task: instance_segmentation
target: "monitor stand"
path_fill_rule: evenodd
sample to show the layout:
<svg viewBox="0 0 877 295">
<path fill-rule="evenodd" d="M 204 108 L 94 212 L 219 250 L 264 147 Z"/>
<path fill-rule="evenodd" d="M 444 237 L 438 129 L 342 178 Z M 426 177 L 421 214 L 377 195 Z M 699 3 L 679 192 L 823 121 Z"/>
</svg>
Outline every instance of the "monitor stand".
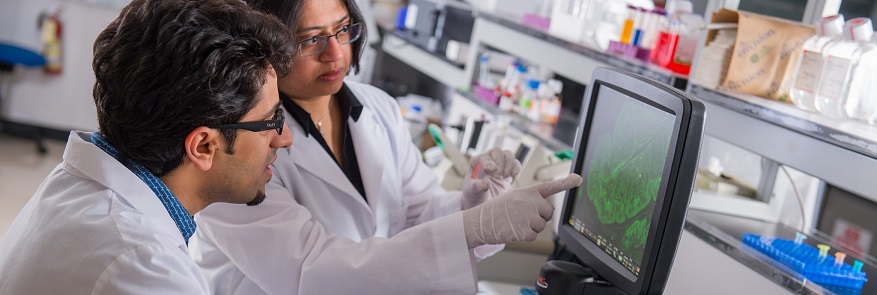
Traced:
<svg viewBox="0 0 877 295">
<path fill-rule="evenodd" d="M 537 292 L 542 295 L 557 295 L 576 294 L 589 295 L 593 294 L 622 295 L 627 295 L 626 293 L 614 285 L 602 279 L 590 269 L 577 263 L 557 260 L 552 260 L 542 264 L 535 288 Z"/>
</svg>

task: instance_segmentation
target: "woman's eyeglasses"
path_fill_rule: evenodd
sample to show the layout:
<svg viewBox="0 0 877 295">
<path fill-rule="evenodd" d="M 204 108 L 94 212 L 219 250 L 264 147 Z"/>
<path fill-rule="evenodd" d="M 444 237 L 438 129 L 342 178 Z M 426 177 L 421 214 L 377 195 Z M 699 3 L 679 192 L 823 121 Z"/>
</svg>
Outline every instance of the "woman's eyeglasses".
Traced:
<svg viewBox="0 0 877 295">
<path fill-rule="evenodd" d="M 322 53 L 325 49 L 330 37 L 335 37 L 339 44 L 348 44 L 357 40 L 361 37 L 362 27 L 361 23 L 344 25 L 341 29 L 334 34 L 322 36 L 314 36 L 299 42 L 298 47 L 299 54 L 303 57 L 315 55 Z"/>
</svg>

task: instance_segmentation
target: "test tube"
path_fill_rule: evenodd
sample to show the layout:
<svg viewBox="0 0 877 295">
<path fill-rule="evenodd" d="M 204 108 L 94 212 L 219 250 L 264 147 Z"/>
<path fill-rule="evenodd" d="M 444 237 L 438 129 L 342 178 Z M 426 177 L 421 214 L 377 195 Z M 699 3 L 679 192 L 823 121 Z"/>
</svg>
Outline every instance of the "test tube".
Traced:
<svg viewBox="0 0 877 295">
<path fill-rule="evenodd" d="M 843 265 L 845 257 L 846 257 L 846 253 L 842 252 L 836 252 L 835 255 L 835 266 L 840 267 Z"/>
<path fill-rule="evenodd" d="M 821 259 L 825 259 L 827 256 L 830 246 L 822 244 L 818 244 L 817 247 L 819 250 L 819 256 L 817 256 Z"/>
<path fill-rule="evenodd" d="M 635 12 L 634 27 L 633 32 L 631 38 L 631 43 L 629 44 L 636 46 L 640 46 L 644 37 L 644 23 L 648 13 L 645 9 L 637 7 Z"/>
<path fill-rule="evenodd" d="M 803 233 L 799 232 L 796 232 L 796 236 L 794 242 L 797 245 L 801 245 L 805 239 L 806 237 Z"/>
<path fill-rule="evenodd" d="M 863 262 L 859 261 L 860 260 L 855 260 L 853 266 L 852 271 L 857 273 L 860 272 L 861 272 L 863 266 Z"/>
<path fill-rule="evenodd" d="M 627 5 L 627 13 L 628 13 L 627 17 L 624 21 L 620 38 L 620 42 L 624 44 L 631 44 L 635 20 L 638 11 L 637 7 L 631 5 Z"/>
</svg>

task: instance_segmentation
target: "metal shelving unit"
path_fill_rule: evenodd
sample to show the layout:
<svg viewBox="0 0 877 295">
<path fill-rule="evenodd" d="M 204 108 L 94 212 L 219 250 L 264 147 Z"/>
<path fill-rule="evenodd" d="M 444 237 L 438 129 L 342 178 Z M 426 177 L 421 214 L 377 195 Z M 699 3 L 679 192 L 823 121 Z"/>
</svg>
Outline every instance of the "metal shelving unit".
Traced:
<svg viewBox="0 0 877 295">
<path fill-rule="evenodd" d="M 714 90 L 692 85 L 689 91 L 704 102 L 707 107 L 706 133 L 808 174 L 877 202 L 877 182 L 872 178 L 877 168 L 877 127 L 857 122 L 837 120 L 800 110 L 790 105 L 749 95 Z"/>
<path fill-rule="evenodd" d="M 509 125 L 525 134 L 530 135 L 540 140 L 543 146 L 549 150 L 556 152 L 572 149 L 576 131 L 579 123 L 579 117 L 576 113 L 566 110 L 562 110 L 561 114 L 556 124 L 533 122 L 517 114 L 500 110 L 499 108 L 488 103 L 479 98 L 471 92 L 459 91 L 458 94 L 467 100 L 473 103 L 495 117 L 503 117 L 508 118 Z"/>
<path fill-rule="evenodd" d="M 545 67 L 558 74 L 583 85 L 589 84 L 593 70 L 598 67 L 613 67 L 628 70 L 683 89 L 687 82 L 687 77 L 639 60 L 630 59 L 605 53 L 595 48 L 553 37 L 546 32 L 525 26 L 517 22 L 501 17 L 482 12 L 477 15 L 470 42 L 470 51 L 465 64 L 462 69 L 450 63 L 442 57 L 409 43 L 392 32 L 387 32 L 382 44 L 383 51 L 410 65 L 415 69 L 449 87 L 456 89 L 469 85 L 474 78 L 478 55 L 477 47 L 488 46 Z M 493 106 L 484 102 L 471 93 L 463 91 L 458 94 L 494 115 L 503 115 L 511 118 L 511 126 L 523 132 L 534 136 L 542 141 L 548 149 L 555 151 L 571 149 L 579 119 L 574 112 L 564 109 L 556 125 L 531 122 L 515 114 L 504 112 Z"/>
<path fill-rule="evenodd" d="M 382 48 L 384 52 L 392 56 L 409 65 L 415 69 L 437 81 L 452 88 L 456 88 L 468 84 L 468 80 L 465 79 L 464 70 L 452 64 L 446 60 L 432 53 L 426 51 L 389 32 L 384 37 L 382 43 Z"/>
<path fill-rule="evenodd" d="M 606 53 L 594 47 L 571 42 L 552 36 L 546 32 L 523 25 L 516 21 L 482 12 L 477 18 L 473 30 L 470 48 L 477 48 L 486 45 L 546 67 L 563 76 L 584 85 L 589 84 L 593 70 L 597 67 L 613 67 L 622 69 L 642 75 L 681 89 L 686 86 L 687 77 L 645 62 Z M 470 50 L 467 64 L 474 65 L 478 60 L 478 50 Z M 474 76 L 475 67 L 466 67 L 466 76 L 470 82 Z"/>
<path fill-rule="evenodd" d="M 691 84 L 688 92 L 706 102 L 708 110 L 706 133 L 819 178 L 877 202 L 877 182 L 871 180 L 873 171 L 877 171 L 877 127 L 856 122 L 837 120 L 806 112 L 789 105 L 748 95 L 714 90 Z M 495 15 L 481 13 L 476 18 L 470 48 L 489 46 L 538 64 L 581 84 L 590 84 L 590 74 L 596 67 L 607 66 L 625 69 L 671 85 L 678 84 L 688 78 L 649 64 L 604 53 L 593 48 L 569 42 L 552 36 L 547 33 Z M 389 33 L 383 43 L 384 50 L 429 76 L 453 88 L 467 85 L 474 79 L 478 50 L 471 50 L 466 63 L 462 69 Z M 548 145 L 561 146 L 563 135 L 551 136 L 553 129 L 534 135 L 545 140 Z M 545 129 L 522 121 L 518 126 L 522 131 Z M 465 93 L 464 97 L 475 102 L 482 102 L 471 94 Z M 495 107 L 481 103 L 482 107 L 492 112 L 498 111 Z"/>
</svg>

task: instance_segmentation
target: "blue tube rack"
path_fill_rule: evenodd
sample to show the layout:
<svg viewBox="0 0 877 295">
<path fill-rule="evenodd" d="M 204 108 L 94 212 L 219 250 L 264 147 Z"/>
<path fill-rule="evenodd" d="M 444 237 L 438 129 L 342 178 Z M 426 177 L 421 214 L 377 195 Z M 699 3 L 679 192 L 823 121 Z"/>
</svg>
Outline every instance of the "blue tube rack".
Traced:
<svg viewBox="0 0 877 295">
<path fill-rule="evenodd" d="M 836 266 L 834 257 L 824 256 L 820 257 L 818 249 L 804 243 L 796 243 L 795 241 L 766 236 L 760 236 L 749 233 L 745 233 L 742 239 L 744 244 L 763 253 L 807 279 L 830 290 L 843 294 L 857 293 L 867 281 L 866 273 L 861 271 L 861 267 L 856 271 L 852 265 L 844 263 Z"/>
</svg>

